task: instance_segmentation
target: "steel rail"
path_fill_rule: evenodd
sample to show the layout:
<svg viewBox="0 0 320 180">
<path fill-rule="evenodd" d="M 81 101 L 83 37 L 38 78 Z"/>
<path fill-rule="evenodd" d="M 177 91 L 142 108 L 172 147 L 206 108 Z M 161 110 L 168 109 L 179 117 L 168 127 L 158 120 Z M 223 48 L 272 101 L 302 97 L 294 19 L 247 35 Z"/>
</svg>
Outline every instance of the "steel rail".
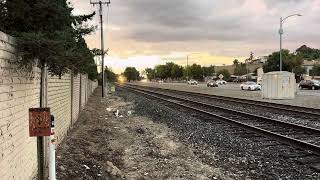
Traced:
<svg viewBox="0 0 320 180">
<path fill-rule="evenodd" d="M 187 91 L 170 89 L 166 88 L 153 87 L 147 86 L 143 86 L 130 84 L 126 84 L 126 85 L 144 88 L 164 90 L 173 92 L 177 92 L 190 95 L 195 95 L 201 97 L 209 98 L 212 99 L 216 99 L 225 101 L 234 102 L 245 104 L 258 106 L 266 108 L 281 110 L 288 111 L 296 113 L 302 113 L 307 115 L 320 116 L 320 109 L 307 107 L 302 106 L 298 106 L 283 104 L 269 102 L 253 100 L 246 99 L 233 97 L 224 96 L 208 94 L 204 93 L 200 93 Z"/>
<path fill-rule="evenodd" d="M 313 144 L 297 139 L 283 135 L 267 130 L 244 123 L 223 116 L 204 110 L 194 107 L 172 100 L 166 99 L 167 98 L 170 98 L 186 102 L 194 103 L 200 105 L 208 106 L 216 108 L 218 106 L 213 106 L 209 104 L 190 100 L 183 98 L 173 96 L 148 90 L 143 90 L 123 85 L 116 85 L 119 87 L 132 90 L 151 97 L 164 101 L 169 102 L 182 107 L 194 110 L 201 113 L 215 117 L 228 123 L 248 130 L 257 133 L 271 138 L 283 143 L 305 150 L 311 151 L 316 154 L 320 155 L 320 146 Z M 273 119 L 242 112 L 233 110 L 232 111 L 246 116 L 250 116 L 256 118 L 262 118 L 265 120 L 269 120 L 275 123 L 280 124 L 301 130 L 309 133 L 320 134 L 320 130 L 291 123 L 281 121 Z M 159 96 L 165 96 L 166 98 L 161 97 Z M 221 107 L 218 108 L 221 109 Z"/>
</svg>

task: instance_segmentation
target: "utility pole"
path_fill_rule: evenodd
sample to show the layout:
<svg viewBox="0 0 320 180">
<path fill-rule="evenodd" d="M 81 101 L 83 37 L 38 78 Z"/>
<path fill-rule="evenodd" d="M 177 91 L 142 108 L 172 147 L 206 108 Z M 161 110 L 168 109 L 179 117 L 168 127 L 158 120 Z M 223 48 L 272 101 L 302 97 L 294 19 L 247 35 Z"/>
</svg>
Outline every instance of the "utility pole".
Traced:
<svg viewBox="0 0 320 180">
<path fill-rule="evenodd" d="M 187 56 L 187 81 L 189 81 L 189 73 L 188 60 L 188 54 Z"/>
<path fill-rule="evenodd" d="M 106 2 L 100 1 L 102 0 L 96 1 L 94 1 L 90 0 L 90 5 L 91 3 L 94 7 L 94 5 L 99 4 L 99 12 L 100 20 L 100 24 L 101 28 L 100 26 L 101 35 L 100 40 L 101 38 L 101 58 L 102 62 L 101 66 L 102 80 L 102 97 L 104 97 L 104 91 L 105 81 L 104 64 L 104 43 L 103 38 L 104 40 L 103 33 L 103 16 L 102 9 L 103 11 L 102 5 L 104 5 L 106 4 L 108 7 L 111 2 L 110 1 L 110 0 Z"/>
</svg>

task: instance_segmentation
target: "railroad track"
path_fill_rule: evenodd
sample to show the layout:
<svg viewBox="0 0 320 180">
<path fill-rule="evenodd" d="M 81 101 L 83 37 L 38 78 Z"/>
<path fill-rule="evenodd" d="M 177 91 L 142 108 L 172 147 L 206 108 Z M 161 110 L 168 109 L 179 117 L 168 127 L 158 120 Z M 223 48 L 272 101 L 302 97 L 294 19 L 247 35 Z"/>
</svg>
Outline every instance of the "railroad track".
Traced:
<svg viewBox="0 0 320 180">
<path fill-rule="evenodd" d="M 183 97 L 180 97 L 148 89 L 125 85 L 117 85 L 118 87 L 126 89 L 143 94 L 143 95 L 158 99 L 162 101 L 168 102 L 181 107 L 189 109 L 194 111 L 214 118 L 233 125 L 264 136 L 271 138 L 275 140 L 295 147 L 315 154 L 320 155 L 320 130 L 313 128 L 283 121 L 249 113 L 218 106 L 195 100 L 191 100 Z"/>
<path fill-rule="evenodd" d="M 278 111 L 280 110 L 292 113 L 299 113 L 299 115 L 315 116 L 318 117 L 320 116 L 320 109 L 307 107 L 298 106 L 283 104 L 261 101 L 252 100 L 240 98 L 223 96 L 208 94 L 192 92 L 180 90 L 176 90 L 165 88 L 161 88 L 145 86 L 134 85 L 132 84 L 128 85 L 128 83 L 126 86 L 142 88 L 147 89 L 158 90 L 165 91 L 182 94 L 185 95 L 196 96 L 198 97 L 224 101 L 232 103 L 239 103 L 244 104 L 249 106 L 252 105 L 264 108 L 270 109 L 274 109 Z"/>
</svg>

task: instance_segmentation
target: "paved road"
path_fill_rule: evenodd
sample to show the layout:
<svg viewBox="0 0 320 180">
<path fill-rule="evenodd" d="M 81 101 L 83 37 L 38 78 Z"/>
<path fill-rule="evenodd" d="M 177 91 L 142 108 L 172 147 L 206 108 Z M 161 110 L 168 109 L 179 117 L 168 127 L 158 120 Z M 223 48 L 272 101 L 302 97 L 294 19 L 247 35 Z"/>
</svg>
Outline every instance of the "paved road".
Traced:
<svg viewBox="0 0 320 180">
<path fill-rule="evenodd" d="M 239 87 L 241 84 L 229 83 L 226 85 L 221 85 L 218 87 L 213 88 L 211 87 L 206 87 L 206 83 L 201 83 L 198 85 L 189 85 L 185 83 L 150 83 L 144 82 L 146 83 L 139 82 L 138 85 L 151 86 L 165 88 L 195 92 L 210 94 L 226 96 L 242 98 L 257 100 L 271 102 L 301 106 L 311 107 L 320 109 L 320 90 L 303 90 L 297 89 L 297 96 L 293 99 L 281 100 L 263 99 L 261 96 L 261 91 L 241 91 Z"/>
<path fill-rule="evenodd" d="M 310 90 L 304 89 L 302 90 L 297 88 L 297 91 L 298 95 L 316 96 L 320 96 L 320 90 Z M 240 84 L 238 83 L 229 83 L 225 85 L 219 85 L 219 87 L 215 87 L 215 88 L 222 89 L 229 89 L 236 90 L 236 89 L 240 90 Z M 186 84 L 184 83 L 161 83 L 165 85 L 166 84 L 170 85 L 183 86 Z M 194 86 L 202 88 L 207 88 L 206 85 L 206 83 L 200 83 L 197 85 L 192 85 Z"/>
</svg>

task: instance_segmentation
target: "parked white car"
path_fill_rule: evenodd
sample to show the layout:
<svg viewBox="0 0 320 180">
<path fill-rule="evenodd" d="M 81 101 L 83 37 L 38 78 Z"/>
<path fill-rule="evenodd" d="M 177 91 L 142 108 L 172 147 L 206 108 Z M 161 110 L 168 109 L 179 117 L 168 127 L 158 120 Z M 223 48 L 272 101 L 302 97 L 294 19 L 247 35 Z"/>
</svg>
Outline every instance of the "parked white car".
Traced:
<svg viewBox="0 0 320 180">
<path fill-rule="evenodd" d="M 261 86 L 254 82 L 248 81 L 249 82 L 245 82 L 240 85 L 241 90 L 248 90 L 250 91 L 261 90 Z"/>
<path fill-rule="evenodd" d="M 187 83 L 191 85 L 197 85 L 198 83 L 196 80 L 192 79 L 187 82 Z"/>
<path fill-rule="evenodd" d="M 227 84 L 227 82 L 223 80 L 218 80 L 215 82 L 219 85 L 223 85 Z"/>
</svg>

